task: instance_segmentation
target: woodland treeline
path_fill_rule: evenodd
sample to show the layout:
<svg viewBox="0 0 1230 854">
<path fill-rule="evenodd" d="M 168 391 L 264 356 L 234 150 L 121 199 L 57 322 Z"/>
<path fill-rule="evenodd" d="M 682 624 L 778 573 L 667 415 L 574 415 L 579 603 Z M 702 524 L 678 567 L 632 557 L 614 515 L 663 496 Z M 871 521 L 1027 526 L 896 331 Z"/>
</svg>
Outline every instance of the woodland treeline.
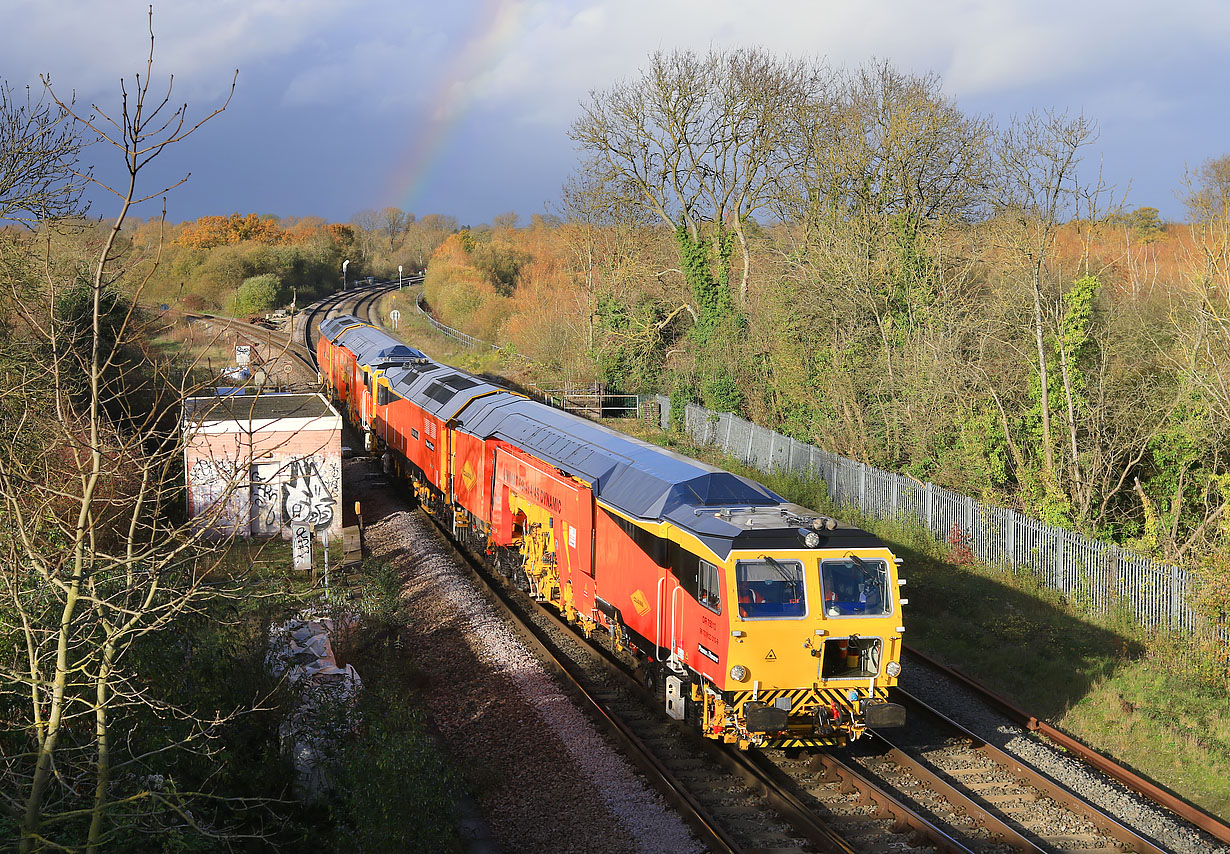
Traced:
<svg viewBox="0 0 1230 854">
<path fill-rule="evenodd" d="M 520 229 L 510 214 L 495 227 L 463 231 L 443 243 L 428 268 L 426 296 L 441 319 L 528 358 L 551 378 L 604 383 L 611 391 L 669 393 L 676 403 L 693 400 L 886 469 L 902 471 L 1167 560 L 1205 568 L 1213 581 L 1223 578 L 1230 538 L 1227 426 L 1230 407 L 1230 205 L 1230 157 L 1205 163 L 1177 190 L 1187 203 L 1188 223 L 1162 223 L 1155 208 L 1125 209 L 1090 155 L 1099 132 L 1091 117 L 1043 111 L 1001 122 L 962 111 L 935 77 L 905 74 L 886 62 L 846 71 L 753 50 L 655 54 L 638 76 L 591 95 L 571 131 L 585 158 L 553 212 Z M 1225 587 L 1211 589 L 1209 609 L 1221 610 Z"/>
<path fill-rule="evenodd" d="M 162 304 L 189 311 L 251 316 L 294 304 L 302 305 L 342 288 L 343 262 L 347 261 L 348 282 L 377 273 L 396 277 L 399 264 L 407 277 L 421 271 L 436 247 L 459 227 L 454 217 L 432 214 L 419 217 L 392 207 L 358 214 L 351 223 L 331 223 L 319 217 L 299 217 L 257 213 L 204 216 L 194 221 L 173 224 L 159 217 L 127 219 L 116 240 L 132 266 L 132 273 L 144 277 L 143 300 L 148 304 Z M 109 221 L 92 222 L 83 218 L 60 218 L 54 231 L 43 230 L 34 234 L 10 233 L 12 238 L 26 242 L 50 239 L 55 254 L 89 253 Z"/>
</svg>

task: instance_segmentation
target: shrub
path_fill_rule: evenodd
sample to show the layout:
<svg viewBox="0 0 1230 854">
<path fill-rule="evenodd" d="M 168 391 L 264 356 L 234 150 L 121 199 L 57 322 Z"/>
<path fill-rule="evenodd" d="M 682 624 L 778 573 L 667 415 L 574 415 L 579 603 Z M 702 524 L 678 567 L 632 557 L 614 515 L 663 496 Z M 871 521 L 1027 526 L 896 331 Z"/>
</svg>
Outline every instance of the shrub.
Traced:
<svg viewBox="0 0 1230 854">
<path fill-rule="evenodd" d="M 241 316 L 265 313 L 283 303 L 281 280 L 275 274 L 262 274 L 245 279 L 237 290 L 233 314 Z"/>
<path fill-rule="evenodd" d="M 362 852 L 396 851 L 413 852 L 460 851 L 454 832 L 454 804 L 463 790 L 431 739 L 422 714 L 398 688 L 374 681 L 366 685 L 360 703 L 359 736 L 344 749 L 337 771 L 339 802 L 334 809 L 337 837 L 346 840 L 346 849 Z"/>
</svg>

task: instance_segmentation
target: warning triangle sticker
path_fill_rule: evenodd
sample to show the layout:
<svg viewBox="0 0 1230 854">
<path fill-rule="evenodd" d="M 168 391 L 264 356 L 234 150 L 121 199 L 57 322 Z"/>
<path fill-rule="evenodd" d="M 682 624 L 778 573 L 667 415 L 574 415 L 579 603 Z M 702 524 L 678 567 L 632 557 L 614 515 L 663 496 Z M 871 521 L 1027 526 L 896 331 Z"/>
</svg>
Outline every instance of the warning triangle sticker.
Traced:
<svg viewBox="0 0 1230 854">
<path fill-rule="evenodd" d="M 768 654 L 765 656 L 765 660 L 776 660 L 776 656 L 773 650 L 769 650 Z"/>
</svg>

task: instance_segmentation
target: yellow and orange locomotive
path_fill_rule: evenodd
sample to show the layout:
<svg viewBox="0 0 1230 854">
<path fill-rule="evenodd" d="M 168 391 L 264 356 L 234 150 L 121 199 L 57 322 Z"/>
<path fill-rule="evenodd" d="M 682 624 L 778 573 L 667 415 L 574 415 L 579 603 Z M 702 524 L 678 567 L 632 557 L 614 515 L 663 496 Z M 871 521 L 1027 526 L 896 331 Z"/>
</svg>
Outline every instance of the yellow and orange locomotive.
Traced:
<svg viewBox="0 0 1230 854">
<path fill-rule="evenodd" d="M 898 558 L 874 536 L 786 501 L 758 483 L 637 440 L 439 364 L 353 316 L 322 323 L 317 355 L 323 378 L 390 469 L 412 482 L 421 503 L 532 595 L 552 605 L 587 636 L 606 632 L 617 647 L 636 657 L 648 683 L 661 689 L 667 714 L 694 723 L 708 736 L 747 747 L 841 745 L 872 728 L 903 725 L 904 710 L 886 699 L 900 672 L 903 628 Z"/>
</svg>

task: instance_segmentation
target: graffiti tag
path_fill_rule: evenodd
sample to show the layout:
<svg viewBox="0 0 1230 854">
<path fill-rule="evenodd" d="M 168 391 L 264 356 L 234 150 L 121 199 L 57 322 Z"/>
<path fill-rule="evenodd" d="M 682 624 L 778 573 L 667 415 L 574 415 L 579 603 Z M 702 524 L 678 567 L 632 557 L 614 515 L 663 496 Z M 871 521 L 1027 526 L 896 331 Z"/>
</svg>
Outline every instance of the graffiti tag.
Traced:
<svg viewBox="0 0 1230 854">
<path fill-rule="evenodd" d="M 323 478 L 314 458 L 303 458 L 288 463 L 287 477 L 283 489 L 283 518 L 288 521 L 306 523 L 315 531 L 329 526 L 334 516 L 336 499 Z"/>
<path fill-rule="evenodd" d="M 296 523 L 292 525 L 292 542 L 294 569 L 300 571 L 309 571 L 312 567 L 312 531 L 308 524 Z"/>
</svg>

